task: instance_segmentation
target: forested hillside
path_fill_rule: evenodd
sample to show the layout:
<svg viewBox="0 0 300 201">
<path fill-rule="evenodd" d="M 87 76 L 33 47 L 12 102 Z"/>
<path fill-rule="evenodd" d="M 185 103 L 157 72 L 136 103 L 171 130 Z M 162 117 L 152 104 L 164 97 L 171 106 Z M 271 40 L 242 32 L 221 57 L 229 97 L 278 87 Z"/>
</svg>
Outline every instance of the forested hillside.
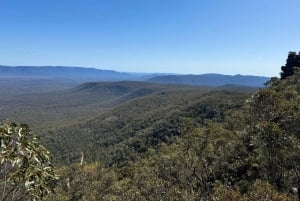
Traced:
<svg viewBox="0 0 300 201">
<path fill-rule="evenodd" d="M 215 88 L 166 85 L 139 82 L 87 83 L 63 92 L 47 93 L 32 96 L 28 95 L 18 96 L 16 102 L 6 103 L 18 108 L 10 110 L 1 105 L 2 114 L 15 114 L 19 109 L 24 108 L 19 119 L 29 116 L 34 126 L 34 131 L 38 131 L 42 142 L 53 155 L 54 165 L 59 179 L 54 190 L 56 193 L 44 199 L 49 200 L 129 200 L 175 200 L 250 201 L 254 200 L 263 201 L 294 201 L 300 199 L 300 135 L 300 70 L 299 54 L 291 52 L 288 57 L 286 65 L 282 67 L 281 77 L 269 79 L 265 88 L 257 89 L 234 86 Z M 47 120 L 47 116 L 43 116 L 44 111 L 51 116 L 47 128 L 37 126 Z M 23 106 L 27 103 L 32 103 L 31 109 Z M 5 130 L 5 137 L 9 132 Z"/>
<path fill-rule="evenodd" d="M 71 163 L 71 166 L 60 166 L 61 181 L 57 189 L 59 200 L 225 200 L 298 200 L 297 194 L 300 182 L 299 172 L 300 168 L 299 159 L 299 111 L 300 73 L 297 68 L 293 68 L 293 73 L 280 79 L 272 78 L 268 83 L 268 88 L 259 90 L 253 95 L 226 90 L 214 91 L 199 95 L 192 93 L 181 97 L 171 96 L 171 100 L 165 103 L 162 95 L 153 96 L 153 100 L 138 99 L 114 109 L 106 114 L 81 125 L 61 130 L 55 133 L 62 137 L 66 134 L 65 139 L 58 138 L 58 141 L 67 141 L 75 146 L 68 145 L 63 148 L 60 160 L 63 164 Z M 81 141 L 69 139 L 78 134 Z M 75 152 L 70 152 L 71 147 L 76 147 Z M 68 152 L 75 155 L 66 157 Z"/>
<path fill-rule="evenodd" d="M 0 101 L 0 119 L 7 119 L 30 124 L 32 129 L 37 132 L 51 128 L 56 128 L 61 125 L 72 124 L 90 119 L 100 115 L 103 111 L 131 100 L 141 97 L 150 96 L 156 93 L 170 91 L 179 91 L 176 93 L 181 93 L 183 91 L 195 90 L 201 93 L 211 90 L 211 87 L 193 87 L 161 84 L 157 84 L 142 82 L 125 81 L 123 82 L 90 82 L 79 85 L 70 89 L 40 93 L 36 92 L 28 93 L 17 92 L 16 95 L 6 96 L 1 96 Z M 246 88 L 246 90 L 255 90 L 251 88 Z"/>
<path fill-rule="evenodd" d="M 53 131 L 48 135 L 55 148 L 51 149 L 63 161 L 72 159 L 70 160 L 78 160 L 81 152 L 85 153 L 87 161 L 97 161 L 104 162 L 108 166 L 116 165 L 121 166 L 132 161 L 136 161 L 140 155 L 146 155 L 149 149 L 159 147 L 161 143 L 171 144 L 177 140 L 184 132 L 186 124 L 199 125 L 205 124 L 206 119 L 214 119 L 217 121 L 223 121 L 226 112 L 233 108 L 240 107 L 246 95 L 238 92 L 224 91 L 223 90 L 205 93 L 198 90 L 178 90 L 174 91 L 166 91 L 129 101 L 103 113 L 99 116 L 88 121 Z M 190 123 L 189 118 L 194 120 Z M 74 157 L 69 156 L 71 153 Z"/>
</svg>

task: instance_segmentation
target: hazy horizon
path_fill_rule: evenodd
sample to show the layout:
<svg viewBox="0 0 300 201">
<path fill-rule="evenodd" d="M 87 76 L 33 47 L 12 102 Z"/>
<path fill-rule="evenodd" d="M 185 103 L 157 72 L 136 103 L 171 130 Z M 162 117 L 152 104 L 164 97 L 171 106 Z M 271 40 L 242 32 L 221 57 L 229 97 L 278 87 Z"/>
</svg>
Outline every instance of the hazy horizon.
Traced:
<svg viewBox="0 0 300 201">
<path fill-rule="evenodd" d="M 141 75 L 156 75 L 154 74 L 161 75 L 205 75 L 214 74 L 221 75 L 238 76 L 238 75 L 245 76 L 256 76 L 267 77 L 271 77 L 269 76 L 260 75 L 246 74 L 242 74 L 236 73 L 238 74 L 233 74 L 215 73 L 209 72 L 197 74 L 193 73 L 178 73 L 170 72 L 166 73 L 156 72 L 140 72 L 122 71 L 118 71 L 114 69 L 103 68 L 87 66 L 64 66 L 60 65 L 56 66 L 43 65 L 41 66 L 23 65 L 19 66 L 5 65 L 0 64 L 0 67 L 40 67 L 57 67 L 76 68 L 83 68 L 101 70 L 110 71 L 114 71 L 120 73 L 136 74 L 136 75 L 140 74 Z M 279 77 L 279 74 L 276 76 L 274 77 Z"/>
<path fill-rule="evenodd" d="M 207 2 L 194 0 L 153 0 L 149 1 L 131 0 L 126 1 L 122 0 L 101 1 L 91 0 L 82 1 L 56 0 L 43 2 L 35 0 L 21 1 L 12 0 L 0 2 L 0 21 L 1 27 L 0 42 L 2 47 L 0 51 L 0 64 L 11 66 L 72 66 L 95 67 L 100 69 L 139 73 L 163 73 L 194 74 L 217 73 L 231 75 L 235 74 L 265 76 L 271 77 L 279 75 L 280 67 L 284 66 L 288 51 L 300 51 L 300 40 L 294 35 L 300 31 L 297 21 L 300 17 L 298 10 L 300 6 L 300 1 L 296 0 L 284 1 L 258 0 L 245 1 L 229 0 L 220 2 L 212 1 Z"/>
</svg>

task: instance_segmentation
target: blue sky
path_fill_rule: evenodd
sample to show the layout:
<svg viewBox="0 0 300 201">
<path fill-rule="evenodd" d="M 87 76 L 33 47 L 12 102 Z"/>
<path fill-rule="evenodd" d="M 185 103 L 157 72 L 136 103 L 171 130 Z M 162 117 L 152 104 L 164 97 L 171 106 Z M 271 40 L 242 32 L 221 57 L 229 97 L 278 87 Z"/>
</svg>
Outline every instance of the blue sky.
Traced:
<svg viewBox="0 0 300 201">
<path fill-rule="evenodd" d="M 299 24 L 300 14 L 300 0 L 294 0 L 163 0 L 30 0 L 0 0 L 0 65 L 55 65 L 95 67 L 103 69 L 111 69 L 126 72 L 164 72 L 192 74 L 213 73 L 277 76 L 280 71 L 280 66 L 285 64 L 288 51 L 300 51 L 300 28 Z"/>
</svg>

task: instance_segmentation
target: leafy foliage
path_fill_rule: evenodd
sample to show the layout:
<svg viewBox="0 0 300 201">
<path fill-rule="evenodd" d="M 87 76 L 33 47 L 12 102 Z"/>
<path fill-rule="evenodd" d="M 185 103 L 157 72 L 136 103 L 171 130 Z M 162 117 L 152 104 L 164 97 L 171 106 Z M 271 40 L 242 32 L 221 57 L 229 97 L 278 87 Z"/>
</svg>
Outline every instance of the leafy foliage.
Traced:
<svg viewBox="0 0 300 201">
<path fill-rule="evenodd" d="M 0 188 L 1 190 L 0 197 L 2 201 L 9 200 L 23 200 L 27 198 L 31 200 L 40 200 L 52 192 L 56 179 L 51 161 L 50 154 L 43 146 L 39 144 L 39 140 L 31 134 L 27 125 L 18 125 L 11 123 L 13 124 L 1 124 L 0 129 L 0 135 L 1 145 L 0 149 L 1 153 L 0 158 Z"/>
</svg>

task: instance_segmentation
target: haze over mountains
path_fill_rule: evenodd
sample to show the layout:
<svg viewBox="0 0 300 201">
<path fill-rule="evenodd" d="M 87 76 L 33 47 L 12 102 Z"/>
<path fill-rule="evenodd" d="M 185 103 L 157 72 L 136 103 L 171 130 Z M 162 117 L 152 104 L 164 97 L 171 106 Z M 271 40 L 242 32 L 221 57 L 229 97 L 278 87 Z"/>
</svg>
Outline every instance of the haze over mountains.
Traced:
<svg viewBox="0 0 300 201">
<path fill-rule="evenodd" d="M 29 125 L 32 132 L 37 133 L 42 143 L 53 155 L 54 163 L 61 175 L 56 190 L 55 200 L 113 200 L 149 200 L 157 200 L 156 194 L 149 187 L 158 192 L 163 188 L 160 200 L 176 200 L 172 198 L 178 196 L 178 200 L 200 200 L 205 196 L 210 197 L 206 192 L 213 193 L 217 192 L 219 183 L 225 185 L 231 179 L 236 182 L 225 188 L 242 188 L 244 183 L 251 188 L 253 181 L 260 181 L 262 174 L 267 182 L 269 172 L 268 158 L 271 154 L 265 150 L 266 143 L 289 142 L 282 145 L 274 144 L 283 147 L 284 152 L 275 153 L 276 165 L 285 170 L 277 169 L 287 174 L 298 168 L 300 164 L 282 164 L 288 161 L 298 161 L 299 146 L 299 111 L 295 110 L 299 96 L 299 70 L 290 66 L 290 58 L 280 75 L 293 74 L 284 79 L 272 78 L 263 89 L 263 84 L 268 79 L 264 77 L 252 76 L 211 74 L 195 75 L 162 75 L 122 73 L 115 71 L 100 70 L 88 68 L 64 67 L 2 67 L 0 79 L 0 119 L 4 122 L 15 122 Z M 142 195 L 141 199 L 132 199 L 133 193 L 127 198 L 128 189 L 134 189 Z M 295 179 L 291 177 L 284 180 L 291 186 Z M 66 181 L 70 181 L 70 188 L 65 188 Z M 178 195 L 173 193 L 176 188 L 180 189 Z M 187 197 L 183 197 L 181 192 L 186 192 Z M 249 200 L 260 200 L 252 196 Z M 262 128 L 267 130 L 253 130 L 247 128 L 258 129 Z M 212 189 L 205 188 L 213 183 Z M 287 132 L 294 136 L 282 135 Z M 292 154 L 284 151 L 292 149 Z M 95 190 L 101 193 L 94 196 Z M 261 154 L 258 158 L 252 154 Z M 159 186 L 163 182 L 168 186 Z M 200 188 L 196 195 L 192 193 Z M 290 157 L 285 162 L 283 157 Z M 235 200 L 230 198 L 221 201 Z M 178 181 L 184 185 L 178 186 Z M 259 187 L 265 191 L 265 186 Z M 249 177 L 251 170 L 254 174 Z M 266 183 L 273 186 L 277 184 Z M 288 189 L 283 189 L 282 194 Z M 80 192 L 78 198 L 76 192 Z"/>
<path fill-rule="evenodd" d="M 300 17 L 300 0 L 280 1 L 198 1 L 170 0 L 54 1 L 0 1 L 1 46 L 0 55 L 0 201 L 300 201 L 300 56 L 299 39 L 292 34 L 300 32 L 300 27 L 295 24 Z"/>
<path fill-rule="evenodd" d="M 142 81 L 158 83 L 176 84 L 193 85 L 217 86 L 230 85 L 239 85 L 255 87 L 262 87 L 265 82 L 270 79 L 269 77 L 257 76 L 232 75 L 214 74 L 191 75 L 171 74 L 152 74 L 119 72 L 112 70 L 103 70 L 94 68 L 76 67 L 54 66 L 40 66 L 36 67 L 32 66 L 18 66 L 14 67 L 8 66 L 0 66 L 0 78 L 21 78 L 26 80 L 30 78 L 32 83 L 33 78 L 41 80 L 46 79 L 54 79 L 58 82 L 66 82 L 70 85 L 74 86 L 85 82 L 100 81 Z"/>
<path fill-rule="evenodd" d="M 212 86 L 233 85 L 239 85 L 256 87 L 260 87 L 270 78 L 266 77 L 259 76 L 239 75 L 235 75 L 211 74 L 204 74 L 200 75 L 170 75 L 153 77 L 147 81 L 159 83 L 186 84 L 189 85 L 199 85 Z"/>
<path fill-rule="evenodd" d="M 125 73 L 121 73 L 116 71 L 110 70 L 102 70 L 93 68 L 77 67 L 52 66 L 18 66 L 14 67 L 6 66 L 0 66 L 0 77 L 20 77 L 43 78 L 67 78 L 75 80 L 85 81 L 85 79 L 100 79 L 103 81 L 110 81 L 126 79 L 132 79 L 136 76 Z"/>
</svg>

